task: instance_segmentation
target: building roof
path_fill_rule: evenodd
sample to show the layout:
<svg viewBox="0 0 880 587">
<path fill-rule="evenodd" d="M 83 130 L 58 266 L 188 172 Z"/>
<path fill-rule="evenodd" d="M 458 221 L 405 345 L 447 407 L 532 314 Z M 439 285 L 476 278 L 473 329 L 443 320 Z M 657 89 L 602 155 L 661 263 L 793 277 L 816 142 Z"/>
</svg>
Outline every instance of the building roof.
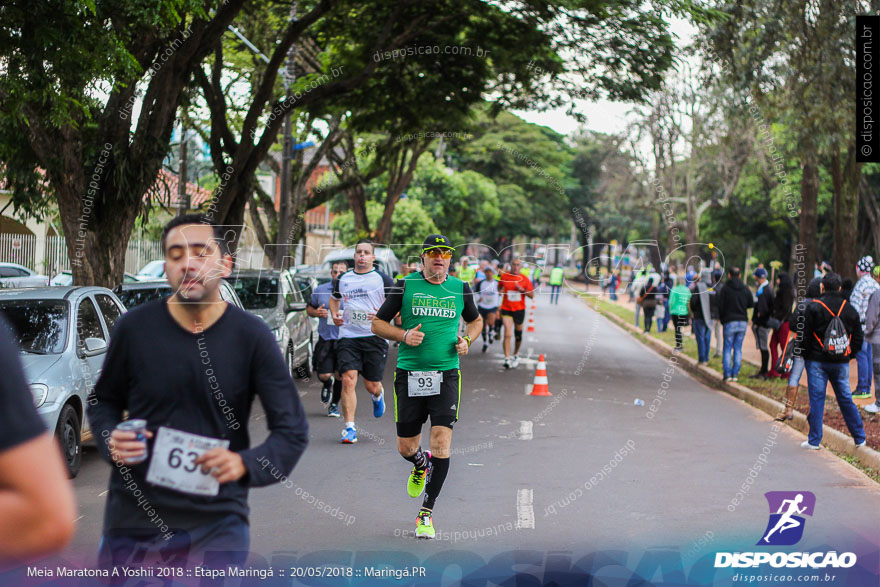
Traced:
<svg viewBox="0 0 880 587">
<path fill-rule="evenodd" d="M 144 196 L 145 200 L 150 199 L 155 202 L 160 203 L 166 206 L 176 206 L 179 181 L 179 176 L 163 168 L 159 172 L 155 182 Z M 190 197 L 190 209 L 197 209 L 210 200 L 212 196 L 212 191 L 200 187 L 190 182 L 186 182 L 186 192 Z"/>
</svg>

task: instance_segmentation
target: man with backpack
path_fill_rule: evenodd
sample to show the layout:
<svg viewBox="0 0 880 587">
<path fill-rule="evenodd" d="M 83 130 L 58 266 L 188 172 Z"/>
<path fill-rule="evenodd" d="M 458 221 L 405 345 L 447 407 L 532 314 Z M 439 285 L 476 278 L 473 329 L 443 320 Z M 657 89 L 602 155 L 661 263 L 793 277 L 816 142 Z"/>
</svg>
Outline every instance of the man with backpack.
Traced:
<svg viewBox="0 0 880 587">
<path fill-rule="evenodd" d="M 827 385 L 829 380 L 835 393 L 841 413 L 857 447 L 865 444 L 865 432 L 859 411 L 852 399 L 849 380 L 849 362 L 862 347 L 864 337 L 858 312 L 840 295 L 841 279 L 837 274 L 830 272 L 823 277 L 821 287 L 822 295 L 806 308 L 804 324 L 804 356 L 807 376 L 810 411 L 808 416 L 809 430 L 808 440 L 801 444 L 804 449 L 819 450 L 823 431 L 823 420 Z"/>
</svg>

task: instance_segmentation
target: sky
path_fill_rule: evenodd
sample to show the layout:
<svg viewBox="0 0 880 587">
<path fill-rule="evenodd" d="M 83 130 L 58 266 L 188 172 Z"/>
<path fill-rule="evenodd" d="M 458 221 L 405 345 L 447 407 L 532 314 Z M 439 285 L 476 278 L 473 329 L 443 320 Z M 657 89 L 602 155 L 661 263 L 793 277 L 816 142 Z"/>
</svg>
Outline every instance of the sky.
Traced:
<svg viewBox="0 0 880 587">
<path fill-rule="evenodd" d="M 619 134 L 625 130 L 627 123 L 627 115 L 634 105 L 628 103 L 605 100 L 593 101 L 581 100 L 575 100 L 587 117 L 586 128 L 590 130 L 610 134 Z M 562 134 L 569 135 L 578 129 L 579 123 L 573 118 L 565 114 L 566 107 L 556 109 L 543 112 L 527 111 L 513 111 L 516 115 L 529 122 L 549 127 Z M 673 34 L 678 37 L 676 43 L 678 47 L 684 47 L 692 40 L 697 30 L 691 23 L 679 18 L 672 18 L 670 22 L 670 28 Z"/>
</svg>

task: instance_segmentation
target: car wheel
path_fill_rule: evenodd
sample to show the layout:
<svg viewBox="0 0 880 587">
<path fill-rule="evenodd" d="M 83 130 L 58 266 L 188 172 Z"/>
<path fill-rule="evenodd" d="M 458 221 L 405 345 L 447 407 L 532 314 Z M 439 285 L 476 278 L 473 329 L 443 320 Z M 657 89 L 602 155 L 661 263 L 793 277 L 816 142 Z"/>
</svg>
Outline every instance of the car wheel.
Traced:
<svg viewBox="0 0 880 587">
<path fill-rule="evenodd" d="M 75 409 L 69 404 L 63 407 L 60 414 L 56 430 L 56 437 L 59 443 L 68 473 L 69 478 L 74 478 L 78 474 L 81 463 L 81 454 L 82 450 L 80 421 Z"/>
<path fill-rule="evenodd" d="M 313 355 L 313 346 L 310 337 L 307 347 L 307 354 L 305 359 L 296 369 L 295 377 L 302 379 L 308 380 L 310 374 Z"/>
</svg>

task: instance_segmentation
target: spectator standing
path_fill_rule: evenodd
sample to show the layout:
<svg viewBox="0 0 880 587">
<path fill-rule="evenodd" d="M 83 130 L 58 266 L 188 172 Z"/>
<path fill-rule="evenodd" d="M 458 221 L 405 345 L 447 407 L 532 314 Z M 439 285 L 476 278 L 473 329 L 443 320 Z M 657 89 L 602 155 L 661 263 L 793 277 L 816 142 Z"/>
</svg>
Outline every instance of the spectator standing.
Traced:
<svg viewBox="0 0 880 587">
<path fill-rule="evenodd" d="M 821 278 L 814 278 L 808 285 L 805 297 L 799 301 L 789 320 L 790 332 L 794 334 L 792 341 L 792 364 L 788 379 L 784 411 L 775 418 L 778 421 L 791 420 L 793 416 L 793 408 L 796 402 L 800 379 L 805 369 L 803 336 L 804 332 L 805 310 L 813 300 L 821 296 Z"/>
<path fill-rule="evenodd" d="M 719 314 L 723 327 L 724 346 L 723 351 L 723 369 L 725 381 L 737 381 L 742 361 L 742 346 L 748 323 L 747 309 L 754 307 L 754 301 L 751 293 L 741 279 L 741 270 L 737 267 L 732 267 L 728 272 L 728 280 L 719 294 Z"/>
<path fill-rule="evenodd" d="M 637 304 L 637 309 L 640 305 L 644 311 L 644 333 L 650 332 L 651 324 L 657 303 L 656 290 L 656 286 L 654 285 L 653 278 L 648 278 L 648 280 L 638 293 Z"/>
<path fill-rule="evenodd" d="M 669 311 L 672 317 L 675 333 L 675 339 L 676 345 L 674 350 L 681 351 L 683 347 L 682 334 L 682 329 L 688 324 L 689 302 L 692 294 L 688 287 L 676 279 L 676 284 L 672 289 L 669 295 Z"/>
<path fill-rule="evenodd" d="M 759 372 L 751 377 L 765 379 L 768 373 L 769 353 L 769 338 L 771 330 L 770 321 L 774 305 L 774 298 L 772 289 L 767 279 L 767 271 L 762 267 L 758 267 L 753 274 L 758 283 L 755 306 L 752 319 L 752 328 L 757 347 L 761 354 L 761 366 Z"/>
<path fill-rule="evenodd" d="M 871 295 L 866 314 L 866 320 L 864 329 L 865 333 L 865 344 L 871 343 L 872 347 L 873 369 L 873 374 L 875 389 L 875 402 L 867 405 L 862 408 L 867 412 L 873 414 L 880 412 L 880 393 L 877 393 L 877 387 L 880 383 L 880 286 Z M 875 265 L 872 270 L 873 279 L 880 285 L 880 265 Z"/>
<path fill-rule="evenodd" d="M 859 315 L 860 325 L 865 333 L 868 303 L 871 296 L 880 287 L 871 275 L 874 265 L 872 257 L 864 256 L 857 264 L 856 270 L 859 278 L 853 289 L 850 298 L 850 303 Z M 863 399 L 871 397 L 873 352 L 871 344 L 864 344 L 862 348 L 855 356 L 858 373 L 857 385 L 852 398 Z"/>
<path fill-rule="evenodd" d="M 804 449 L 819 450 L 823 432 L 823 421 L 827 383 L 831 383 L 842 415 L 857 447 L 865 445 L 865 433 L 860 414 L 851 396 L 849 378 L 849 362 L 860 349 L 864 338 L 857 311 L 840 295 L 841 281 L 838 275 L 828 272 L 822 280 L 822 295 L 805 309 L 804 344 L 804 355 L 807 374 L 810 409 L 808 417 L 809 429 L 808 440 L 801 444 Z M 839 344 L 830 344 L 835 317 L 839 317 L 846 331 L 834 337 Z"/>
<path fill-rule="evenodd" d="M 709 269 L 703 269 L 700 276 L 700 280 L 696 285 L 695 291 L 690 301 L 690 307 L 693 318 L 693 324 L 698 350 L 698 364 L 708 364 L 710 352 L 711 334 L 713 323 L 711 312 L 712 299 L 711 284 L 712 275 Z"/>
<path fill-rule="evenodd" d="M 723 343 L 723 326 L 720 319 L 718 300 L 719 294 L 724 285 L 722 280 L 723 276 L 723 271 L 719 268 L 712 271 L 712 284 L 710 300 L 710 314 L 713 321 L 714 338 L 716 342 L 714 354 L 715 357 L 720 357 L 722 353 Z"/>
<path fill-rule="evenodd" d="M 786 377 L 786 373 L 778 373 L 775 369 L 779 354 L 784 351 L 786 343 L 789 337 L 790 328 L 789 321 L 791 317 L 794 300 L 794 289 L 790 278 L 787 273 L 780 273 L 776 278 L 776 289 L 771 316 L 771 321 L 778 321 L 778 326 L 774 328 L 770 341 L 771 361 L 768 377 Z"/>
</svg>

